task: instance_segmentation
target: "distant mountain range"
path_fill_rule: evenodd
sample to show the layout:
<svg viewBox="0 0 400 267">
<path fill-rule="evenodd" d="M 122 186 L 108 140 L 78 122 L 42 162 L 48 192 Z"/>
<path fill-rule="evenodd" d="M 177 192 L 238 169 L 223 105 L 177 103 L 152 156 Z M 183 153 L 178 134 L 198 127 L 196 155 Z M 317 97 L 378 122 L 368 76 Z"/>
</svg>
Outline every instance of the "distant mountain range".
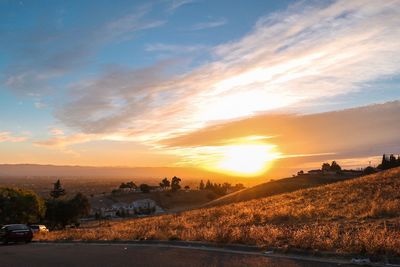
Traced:
<svg viewBox="0 0 400 267">
<path fill-rule="evenodd" d="M 203 170 L 194 168 L 168 167 L 100 167 L 78 166 L 64 166 L 50 165 L 28 164 L 0 164 L 0 176 L 16 177 L 21 176 L 48 176 L 71 177 L 132 177 L 145 178 L 170 177 L 175 176 L 187 178 L 205 178 L 221 177 L 221 175 Z"/>
</svg>

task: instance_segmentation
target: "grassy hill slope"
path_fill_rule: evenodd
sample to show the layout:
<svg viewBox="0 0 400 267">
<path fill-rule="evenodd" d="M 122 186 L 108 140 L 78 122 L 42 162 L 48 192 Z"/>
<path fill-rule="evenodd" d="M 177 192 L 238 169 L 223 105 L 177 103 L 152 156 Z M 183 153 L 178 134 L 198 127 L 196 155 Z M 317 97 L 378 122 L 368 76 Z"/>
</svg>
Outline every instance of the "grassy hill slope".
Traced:
<svg viewBox="0 0 400 267">
<path fill-rule="evenodd" d="M 40 239 L 111 240 L 161 239 L 198 240 L 225 243 L 242 243 L 284 250 L 293 248 L 315 250 L 383 255 L 400 255 L 400 167 L 375 174 L 337 183 L 259 199 L 222 206 L 189 211 L 174 215 L 168 215 L 116 222 L 106 226 L 90 229 L 74 229 L 63 231 L 50 232 Z"/>
<path fill-rule="evenodd" d="M 300 176 L 286 178 L 257 185 L 253 187 L 229 194 L 214 200 L 206 204 L 205 207 L 209 207 L 234 203 L 244 201 L 266 197 L 284 193 L 289 193 L 297 190 L 309 188 L 333 183 L 347 179 L 352 177 L 334 176 L 308 175 Z"/>
</svg>

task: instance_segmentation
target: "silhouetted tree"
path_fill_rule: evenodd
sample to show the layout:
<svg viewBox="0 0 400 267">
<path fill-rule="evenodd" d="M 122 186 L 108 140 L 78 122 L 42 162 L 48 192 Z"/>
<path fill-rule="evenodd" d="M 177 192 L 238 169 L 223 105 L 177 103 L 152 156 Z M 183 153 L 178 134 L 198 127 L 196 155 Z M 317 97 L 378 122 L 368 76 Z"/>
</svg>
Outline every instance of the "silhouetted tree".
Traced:
<svg viewBox="0 0 400 267">
<path fill-rule="evenodd" d="M 212 189 L 212 185 L 210 181 L 211 180 L 207 180 L 205 188 L 207 190 L 211 190 Z"/>
<path fill-rule="evenodd" d="M 364 175 L 365 174 L 366 175 L 375 173 L 376 171 L 373 167 L 369 166 L 367 167 L 363 170 Z"/>
<path fill-rule="evenodd" d="M 330 165 L 329 163 L 323 163 L 321 169 L 323 171 L 330 171 L 331 166 Z"/>
<path fill-rule="evenodd" d="M 159 184 L 161 188 L 165 189 L 171 186 L 169 185 L 171 184 L 169 180 L 165 177 Z"/>
<path fill-rule="evenodd" d="M 339 164 L 338 165 L 336 161 L 332 161 L 330 168 L 331 171 L 340 172 L 341 170 L 341 168 Z"/>
<path fill-rule="evenodd" d="M 245 189 L 245 186 L 243 184 L 239 183 L 235 185 L 235 191 Z"/>
<path fill-rule="evenodd" d="M 181 182 L 181 179 L 175 176 L 171 179 L 171 191 L 176 192 L 174 191 L 178 191 L 181 187 L 179 183 Z"/>
<path fill-rule="evenodd" d="M 137 185 L 132 181 L 131 181 L 126 184 L 128 188 L 135 189 L 137 189 Z"/>
<path fill-rule="evenodd" d="M 186 190 L 189 190 L 190 188 L 191 187 L 187 185 L 183 188 Z"/>
<path fill-rule="evenodd" d="M 64 195 L 66 194 L 65 190 L 62 186 L 60 180 L 57 180 L 55 184 L 54 182 L 53 190 L 50 193 L 51 197 L 53 197 L 55 199 L 59 198 L 59 197 Z"/>
<path fill-rule="evenodd" d="M 383 154 L 381 164 L 379 164 L 377 168 L 381 170 L 385 170 L 389 168 L 389 160 L 388 162 L 387 158 L 385 154 Z"/>
<path fill-rule="evenodd" d="M 397 164 L 397 160 L 395 156 L 392 154 L 391 154 L 389 158 L 389 168 L 393 168 L 398 166 Z"/>
<path fill-rule="evenodd" d="M 385 154 L 383 154 L 382 159 L 381 165 L 380 163 L 377 168 L 381 170 L 386 170 L 391 168 L 400 166 L 400 158 L 396 159 L 396 158 L 392 153 L 389 157 Z"/>
<path fill-rule="evenodd" d="M 199 190 L 204 190 L 205 188 L 205 186 L 203 180 L 201 180 L 199 186 Z"/>
</svg>

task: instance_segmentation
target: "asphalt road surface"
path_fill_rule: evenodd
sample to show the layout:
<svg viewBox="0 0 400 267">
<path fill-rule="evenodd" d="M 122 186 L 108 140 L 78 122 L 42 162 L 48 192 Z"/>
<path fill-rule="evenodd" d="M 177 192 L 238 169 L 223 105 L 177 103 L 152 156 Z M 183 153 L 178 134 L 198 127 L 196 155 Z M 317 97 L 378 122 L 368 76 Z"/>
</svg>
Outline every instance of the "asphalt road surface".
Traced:
<svg viewBox="0 0 400 267">
<path fill-rule="evenodd" d="M 342 266 L 347 266 L 331 263 L 321 263 L 308 261 L 269 257 L 255 253 L 232 251 L 219 251 L 204 249 L 189 248 L 147 245 L 117 244 L 89 244 L 83 243 L 75 244 L 61 243 L 63 244 L 39 243 L 33 243 L 31 244 L 22 244 L 0 245 L 0 266 L 4 267 L 21 266 L 59 267 L 68 266 L 160 266 L 227 266 L 231 267 L 238 266 L 268 266 L 303 267 L 307 266 L 314 267 L 327 266 L 325 267 Z"/>
</svg>

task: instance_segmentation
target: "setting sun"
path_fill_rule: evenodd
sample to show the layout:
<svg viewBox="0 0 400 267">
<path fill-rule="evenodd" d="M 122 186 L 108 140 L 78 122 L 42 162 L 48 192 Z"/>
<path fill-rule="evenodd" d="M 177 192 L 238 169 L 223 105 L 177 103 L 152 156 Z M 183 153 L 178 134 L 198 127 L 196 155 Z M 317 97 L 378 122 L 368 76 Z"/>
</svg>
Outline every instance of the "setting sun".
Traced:
<svg viewBox="0 0 400 267">
<path fill-rule="evenodd" d="M 252 176 L 263 173 L 269 166 L 269 163 L 277 157 L 277 154 L 273 150 L 274 146 L 269 145 L 249 144 L 243 144 L 239 145 L 235 145 L 227 146 L 223 147 L 222 155 L 220 160 L 215 167 L 220 171 L 236 175 L 241 175 Z"/>
</svg>

